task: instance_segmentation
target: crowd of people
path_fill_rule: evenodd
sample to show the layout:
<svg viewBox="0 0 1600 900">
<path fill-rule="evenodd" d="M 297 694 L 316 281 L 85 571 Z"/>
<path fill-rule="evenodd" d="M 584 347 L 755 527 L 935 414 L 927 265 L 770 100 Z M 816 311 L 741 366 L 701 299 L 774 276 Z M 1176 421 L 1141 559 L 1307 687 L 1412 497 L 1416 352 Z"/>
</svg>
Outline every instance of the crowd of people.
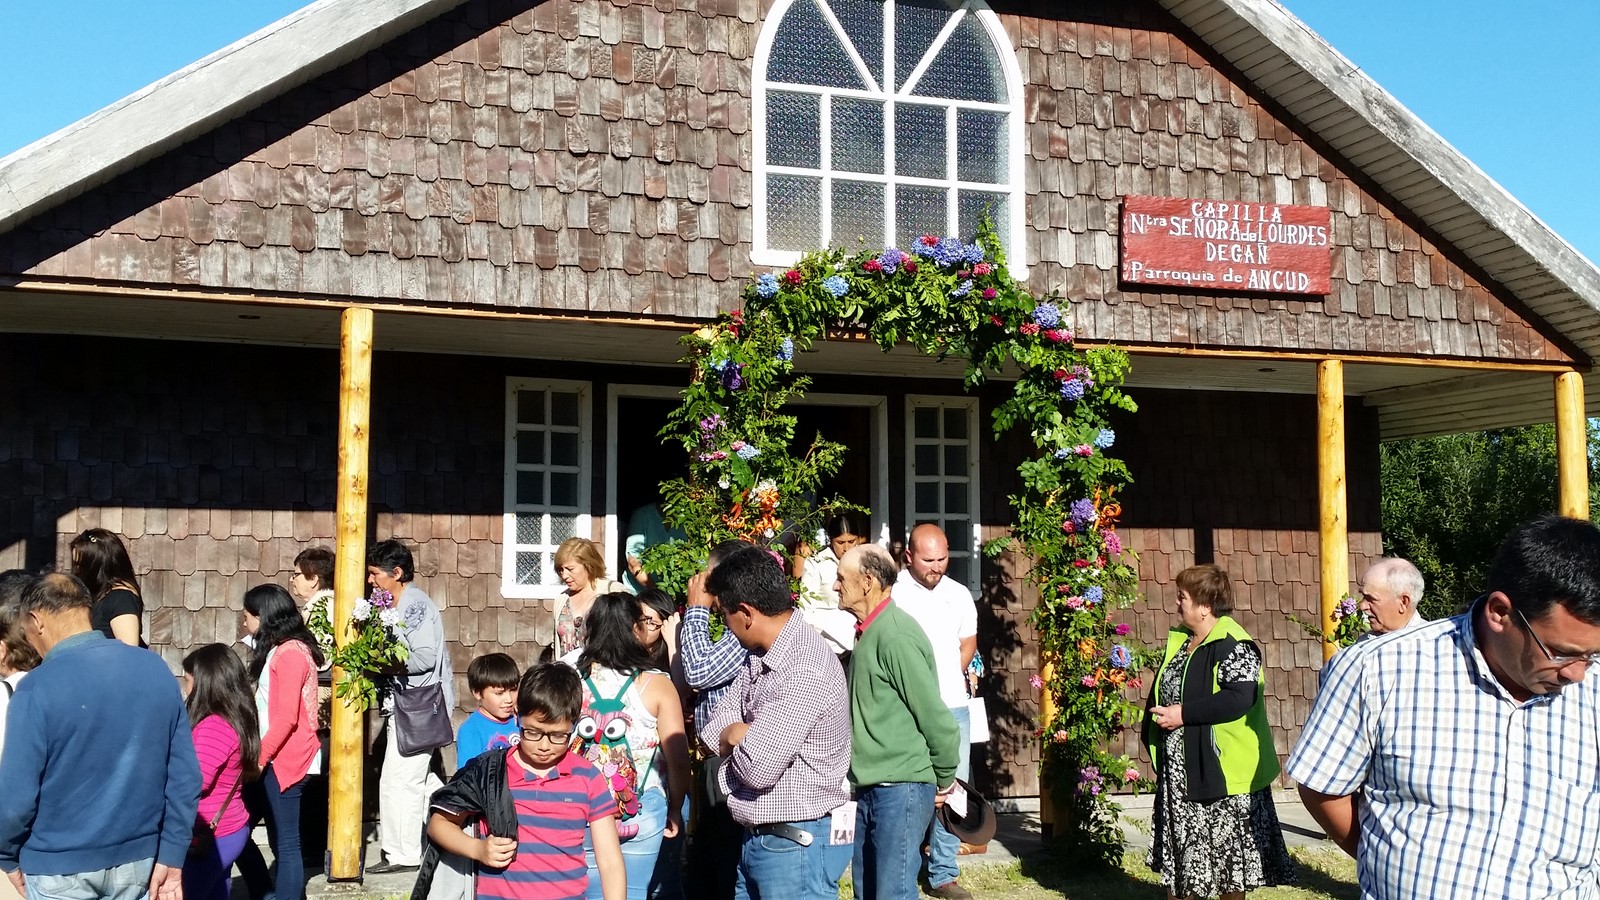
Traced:
<svg viewBox="0 0 1600 900">
<path fill-rule="evenodd" d="M 465 675 L 477 708 L 452 730 L 453 676 L 439 607 L 414 583 L 414 559 L 402 543 L 383 540 L 367 552 L 369 585 L 392 596 L 406 661 L 387 673 L 378 834 L 383 856 L 368 872 L 416 872 L 415 899 L 834 898 L 846 867 L 862 900 L 914 900 L 921 880 L 932 897 L 962 898 L 952 812 L 969 800 L 967 699 L 978 631 L 972 594 L 947 576 L 948 538 L 931 524 L 913 529 L 901 563 L 845 519 L 829 525 L 827 546 L 792 558 L 734 540 L 713 547 L 682 608 L 636 570 L 637 595 L 608 580 L 594 544 L 573 538 L 556 553 L 565 588 L 553 644 L 525 671 L 505 652 L 473 658 Z M 0 889 L 33 899 L 224 900 L 236 865 L 253 900 L 304 896 L 303 835 L 325 829 L 325 811 L 302 809 L 302 796 L 321 771 L 329 646 L 306 625 L 330 599 L 333 554 L 313 547 L 299 556 L 288 588 L 261 584 L 243 595 L 243 640 L 194 648 L 177 677 L 141 642 L 143 603 L 127 551 L 113 533 L 92 529 L 73 541 L 70 572 L 0 574 Z M 1372 634 L 1335 656 L 1287 768 L 1312 816 L 1356 859 L 1364 897 L 1593 896 L 1597 889 L 1600 689 L 1584 677 L 1600 656 L 1600 532 L 1590 523 L 1550 516 L 1520 528 L 1501 545 L 1484 592 L 1464 614 L 1431 623 L 1418 616 L 1423 578 L 1405 559 L 1382 559 L 1362 576 L 1360 605 Z M 1281 773 L 1267 717 L 1264 651 L 1237 621 L 1227 572 L 1198 564 L 1175 576 L 1179 618 L 1153 677 L 1144 726 L 1157 781 L 1149 862 L 1172 897 L 1229 897 L 1295 879 L 1270 792 Z M 270 870 L 249 835 L 264 822 L 275 862 Z M 439 749 L 454 744 L 455 774 L 445 781 Z"/>
</svg>

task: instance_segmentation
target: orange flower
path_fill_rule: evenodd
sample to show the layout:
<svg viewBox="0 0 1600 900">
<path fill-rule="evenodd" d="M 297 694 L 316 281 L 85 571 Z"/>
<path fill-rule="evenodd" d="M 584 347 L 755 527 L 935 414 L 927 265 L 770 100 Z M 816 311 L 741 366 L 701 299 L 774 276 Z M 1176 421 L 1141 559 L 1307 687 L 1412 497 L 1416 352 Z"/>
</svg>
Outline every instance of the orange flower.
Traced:
<svg viewBox="0 0 1600 900">
<path fill-rule="evenodd" d="M 1093 639 L 1083 639 L 1078 643 L 1077 648 L 1081 656 L 1085 658 L 1089 658 L 1095 655 L 1097 647 Z"/>
</svg>

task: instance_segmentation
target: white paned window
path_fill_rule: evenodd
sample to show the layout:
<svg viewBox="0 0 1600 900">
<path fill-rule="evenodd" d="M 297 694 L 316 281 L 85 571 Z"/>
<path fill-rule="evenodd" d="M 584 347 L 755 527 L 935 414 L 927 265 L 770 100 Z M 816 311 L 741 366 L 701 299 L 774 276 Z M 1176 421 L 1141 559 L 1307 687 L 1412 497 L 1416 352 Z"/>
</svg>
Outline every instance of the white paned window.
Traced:
<svg viewBox="0 0 1600 900">
<path fill-rule="evenodd" d="M 564 588 L 556 575 L 554 552 L 563 541 L 574 536 L 590 537 L 589 493 L 590 475 L 590 385 L 586 382 L 509 379 L 506 410 L 506 465 L 502 592 L 506 597 L 553 598 Z"/>
<path fill-rule="evenodd" d="M 907 398 L 906 460 L 907 518 L 908 528 L 925 522 L 939 525 L 948 537 L 950 549 L 948 576 L 975 590 L 979 588 L 978 527 L 979 473 L 978 464 L 978 410 L 975 398 L 912 396 Z"/>
<path fill-rule="evenodd" d="M 1023 174 L 1022 88 L 1019 67 L 999 20 L 983 3 L 899 2 L 880 0 L 777 0 L 757 46 L 754 97 L 754 262 L 766 265 L 790 265 L 805 251 L 833 245 L 851 249 L 911 246 L 924 233 L 971 239 L 985 210 L 993 220 L 1010 257 L 1022 246 Z M 1025 261 L 1017 256 L 1011 270 L 1021 275 Z"/>
</svg>

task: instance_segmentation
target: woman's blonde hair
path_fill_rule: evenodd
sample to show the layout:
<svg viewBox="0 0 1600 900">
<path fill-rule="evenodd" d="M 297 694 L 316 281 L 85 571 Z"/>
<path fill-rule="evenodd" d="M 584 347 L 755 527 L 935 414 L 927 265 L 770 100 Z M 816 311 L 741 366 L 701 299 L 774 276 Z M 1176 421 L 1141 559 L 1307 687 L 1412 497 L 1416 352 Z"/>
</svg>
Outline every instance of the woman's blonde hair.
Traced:
<svg viewBox="0 0 1600 900">
<path fill-rule="evenodd" d="M 604 561 L 595 542 L 581 537 L 573 537 L 562 542 L 557 549 L 554 558 L 555 565 L 559 568 L 569 562 L 575 562 L 587 571 L 591 581 L 597 582 L 605 578 L 606 570 Z"/>
<path fill-rule="evenodd" d="M 1191 566 L 1180 572 L 1175 579 L 1177 588 L 1188 593 L 1195 603 L 1210 608 L 1215 616 L 1229 615 L 1235 609 L 1231 584 L 1226 572 L 1214 564 Z"/>
</svg>

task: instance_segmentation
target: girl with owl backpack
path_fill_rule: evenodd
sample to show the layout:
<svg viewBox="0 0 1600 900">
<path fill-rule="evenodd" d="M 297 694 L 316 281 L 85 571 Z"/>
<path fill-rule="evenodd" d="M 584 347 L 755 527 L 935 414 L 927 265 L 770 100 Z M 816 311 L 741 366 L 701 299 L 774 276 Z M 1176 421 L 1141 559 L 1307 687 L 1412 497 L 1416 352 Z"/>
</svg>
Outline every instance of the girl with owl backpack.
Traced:
<svg viewBox="0 0 1600 900">
<path fill-rule="evenodd" d="M 630 593 L 618 592 L 597 596 L 586 619 L 587 641 L 574 663 L 584 682 L 584 705 L 574 732 L 578 751 L 596 764 L 610 784 L 621 814 L 617 825 L 627 876 L 627 900 L 644 900 L 649 895 L 651 878 L 663 838 L 677 835 L 683 827 L 680 812 L 689 782 L 688 748 L 681 702 L 669 676 L 652 668 L 651 657 L 635 635 L 635 625 L 644 615 L 640 601 Z M 589 851 L 589 899 L 601 900 L 600 878 L 593 855 Z"/>
</svg>

